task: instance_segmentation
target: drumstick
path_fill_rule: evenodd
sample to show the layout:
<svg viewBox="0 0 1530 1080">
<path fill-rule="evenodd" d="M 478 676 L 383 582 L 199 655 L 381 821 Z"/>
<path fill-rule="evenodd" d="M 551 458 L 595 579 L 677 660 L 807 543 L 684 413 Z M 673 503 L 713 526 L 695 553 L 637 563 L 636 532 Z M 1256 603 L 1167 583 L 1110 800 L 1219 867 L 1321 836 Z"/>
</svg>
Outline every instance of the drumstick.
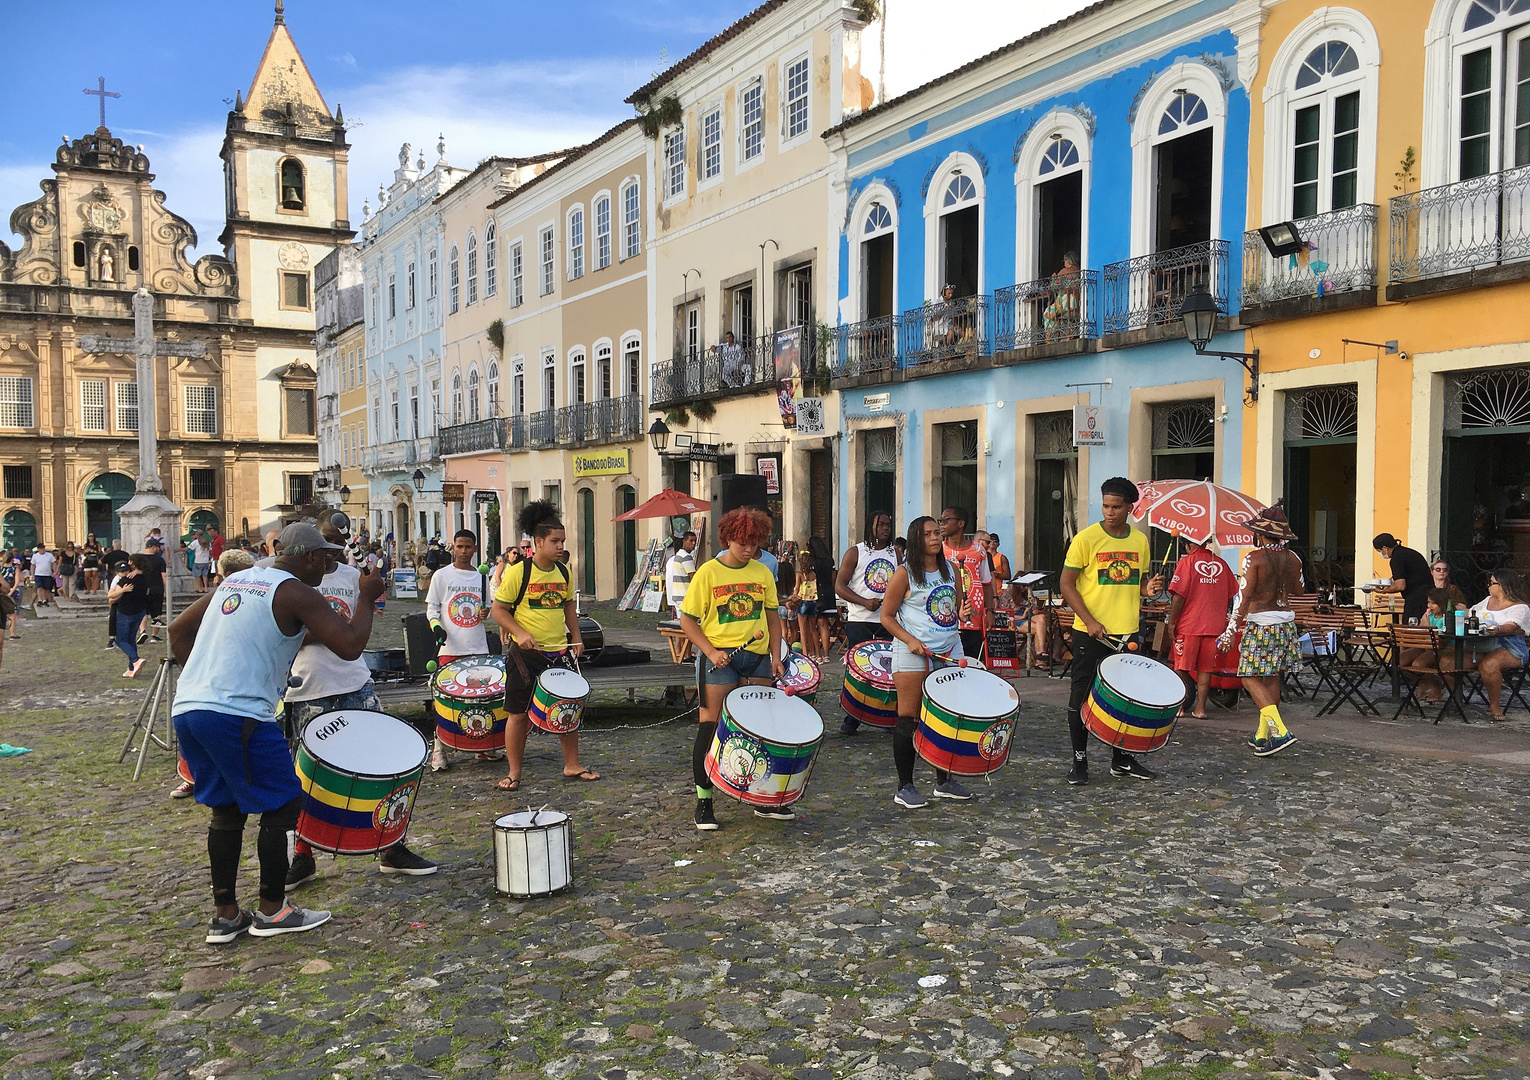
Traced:
<svg viewBox="0 0 1530 1080">
<path fill-rule="evenodd" d="M 753 637 L 746 642 L 727 653 L 725 662 L 721 665 L 712 664 L 712 671 L 718 671 L 727 666 L 740 652 L 745 650 L 749 645 L 758 641 L 764 637 L 764 632 L 757 630 Z"/>
<path fill-rule="evenodd" d="M 951 655 L 927 651 L 926 655 L 932 658 L 956 665 L 960 668 L 966 668 L 968 665 L 968 658 L 964 657 L 960 658 L 956 658 Z"/>
</svg>

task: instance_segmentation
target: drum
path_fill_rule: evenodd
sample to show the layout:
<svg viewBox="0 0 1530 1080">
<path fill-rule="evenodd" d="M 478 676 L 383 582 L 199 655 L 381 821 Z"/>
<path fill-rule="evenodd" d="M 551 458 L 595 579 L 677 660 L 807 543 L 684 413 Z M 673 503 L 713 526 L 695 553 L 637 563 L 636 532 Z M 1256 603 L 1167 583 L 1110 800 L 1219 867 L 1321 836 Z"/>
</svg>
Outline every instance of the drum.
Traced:
<svg viewBox="0 0 1530 1080">
<path fill-rule="evenodd" d="M 984 775 L 995 771 L 1007 762 L 1020 703 L 1017 692 L 1002 678 L 986 670 L 970 667 L 941 667 L 924 678 L 920 719 L 913 739 L 917 753 L 933 767 L 963 776 Z"/>
<path fill-rule="evenodd" d="M 505 700 L 505 670 L 503 657 L 474 656 L 460 658 L 442 666 L 434 675 L 432 682 L 437 716 L 437 734 L 443 744 L 458 750 L 483 751 L 502 746 L 508 718 Z"/>
<path fill-rule="evenodd" d="M 567 887 L 571 882 L 571 824 L 567 814 L 545 810 L 507 814 L 495 820 L 493 828 L 493 843 L 496 888 L 501 892 L 515 897 L 528 897 L 548 895 Z"/>
<path fill-rule="evenodd" d="M 590 693 L 590 686 L 586 679 L 577 672 L 561 667 L 550 667 L 539 674 L 531 697 L 528 713 L 529 721 L 539 729 L 558 734 L 576 731 L 581 723 L 584 704 Z"/>
<path fill-rule="evenodd" d="M 876 640 L 861 643 L 849 652 L 845 660 L 846 670 L 840 702 L 847 715 L 869 726 L 890 729 L 895 726 L 897 718 L 897 699 L 892 674 L 892 642 Z"/>
<path fill-rule="evenodd" d="M 734 689 L 725 698 L 714 739 L 705 762 L 706 773 L 718 787 L 743 802 L 757 806 L 786 806 L 796 801 L 802 794 L 823 735 L 823 722 L 813 707 L 775 687 L 747 686 Z"/>
<path fill-rule="evenodd" d="M 586 616 L 580 616 L 578 622 L 584 647 L 581 662 L 593 665 L 597 664 L 604 647 L 604 633 L 601 624 L 593 618 Z"/>
<path fill-rule="evenodd" d="M 777 684 L 781 689 L 790 691 L 792 695 L 810 704 L 814 701 L 821 682 L 821 673 L 817 664 L 807 656 L 794 651 L 788 651 L 783 661 L 784 671 Z"/>
<path fill-rule="evenodd" d="M 1088 731 L 1107 745 L 1132 753 L 1149 753 L 1160 749 L 1167 743 L 1186 692 L 1185 685 L 1178 674 L 1166 665 L 1137 654 L 1116 654 L 1101 662 L 1093 688 L 1082 709 L 1083 720 Z"/>
<path fill-rule="evenodd" d="M 295 832 L 315 848 L 338 854 L 373 854 L 387 849 L 404 837 L 428 753 L 426 741 L 410 724 L 379 711 L 341 710 L 317 715 L 304 726 L 296 751 L 296 772 L 304 794 Z"/>
</svg>

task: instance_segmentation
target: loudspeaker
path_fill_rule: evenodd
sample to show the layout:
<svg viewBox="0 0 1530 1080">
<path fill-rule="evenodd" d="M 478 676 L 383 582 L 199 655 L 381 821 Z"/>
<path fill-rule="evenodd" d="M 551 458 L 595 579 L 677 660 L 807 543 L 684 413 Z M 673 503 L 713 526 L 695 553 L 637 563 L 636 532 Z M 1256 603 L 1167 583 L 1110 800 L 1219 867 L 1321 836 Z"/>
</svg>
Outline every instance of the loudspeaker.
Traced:
<svg viewBox="0 0 1530 1080">
<path fill-rule="evenodd" d="M 727 512 L 742 506 L 767 510 L 767 482 L 764 476 L 747 473 L 729 473 L 714 476 L 711 480 L 711 508 L 708 523 L 710 551 L 714 556 L 723 549 L 718 536 L 718 523 Z"/>
<path fill-rule="evenodd" d="M 436 659 L 437 651 L 435 637 L 430 627 L 427 615 L 422 611 L 403 616 L 402 623 L 403 627 L 407 673 L 412 677 L 423 677 L 427 675 L 426 664 Z"/>
</svg>

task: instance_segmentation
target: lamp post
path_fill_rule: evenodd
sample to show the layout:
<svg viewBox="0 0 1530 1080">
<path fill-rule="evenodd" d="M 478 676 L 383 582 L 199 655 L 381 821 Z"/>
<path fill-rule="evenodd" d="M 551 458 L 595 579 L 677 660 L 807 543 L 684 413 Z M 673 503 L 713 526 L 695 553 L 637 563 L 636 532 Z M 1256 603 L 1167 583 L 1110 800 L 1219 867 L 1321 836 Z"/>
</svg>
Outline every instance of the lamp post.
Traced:
<svg viewBox="0 0 1530 1080">
<path fill-rule="evenodd" d="M 1220 313 L 1216 300 L 1203 288 L 1197 288 L 1186 296 L 1181 306 L 1181 318 L 1186 339 L 1192 344 L 1197 355 L 1215 356 L 1224 360 L 1236 359 L 1250 375 L 1250 385 L 1246 393 L 1246 400 L 1249 405 L 1258 401 L 1258 350 L 1248 353 L 1211 350 L 1206 349 L 1214 334 L 1216 320 Z"/>
<path fill-rule="evenodd" d="M 647 434 L 653 448 L 661 456 L 667 448 L 670 434 L 670 429 L 662 418 L 656 418 L 648 429 Z"/>
</svg>

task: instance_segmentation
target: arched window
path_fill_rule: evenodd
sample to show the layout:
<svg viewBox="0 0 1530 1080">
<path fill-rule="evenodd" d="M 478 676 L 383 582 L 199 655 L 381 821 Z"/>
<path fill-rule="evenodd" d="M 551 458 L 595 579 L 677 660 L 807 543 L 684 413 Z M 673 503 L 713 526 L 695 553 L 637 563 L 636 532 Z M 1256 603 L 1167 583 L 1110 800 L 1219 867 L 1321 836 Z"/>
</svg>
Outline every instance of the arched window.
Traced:
<svg viewBox="0 0 1530 1080">
<path fill-rule="evenodd" d="M 462 381 L 460 372 L 454 371 L 451 384 L 451 424 L 456 425 L 462 423 L 463 411 L 463 402 Z"/>
<path fill-rule="evenodd" d="M 1457 24 L 1452 35 L 1453 52 L 1452 123 L 1454 181 L 1468 180 L 1530 163 L 1530 0 L 1465 0 L 1456 11 Z"/>
<path fill-rule="evenodd" d="M 501 415 L 499 405 L 499 367 L 497 359 L 490 357 L 487 368 L 487 396 L 488 416 L 495 417 Z"/>
<path fill-rule="evenodd" d="M 603 269 L 611 264 L 611 201 L 608 194 L 603 194 L 595 200 L 593 211 L 594 215 L 596 244 L 595 257 L 595 270 Z"/>
<path fill-rule="evenodd" d="M 853 282 L 853 292 L 860 304 L 860 318 L 864 320 L 884 318 L 896 314 L 896 222 L 891 200 L 883 190 L 878 187 L 867 194 L 873 199 L 866 210 L 858 241 L 853 245 L 858 248 L 852 270 L 857 280 Z"/>
<path fill-rule="evenodd" d="M 470 370 L 467 383 L 468 423 L 476 422 L 481 419 L 480 398 L 480 374 L 475 366 Z"/>
<path fill-rule="evenodd" d="M 497 274 L 496 229 L 492 221 L 485 225 L 484 232 L 484 294 L 486 298 L 496 295 L 497 289 Z"/>
<path fill-rule="evenodd" d="M 976 200 L 977 196 L 976 188 L 970 177 L 959 174 L 952 179 L 947 187 L 943 200 L 943 209 L 957 208 L 968 202 Z"/>
<path fill-rule="evenodd" d="M 306 181 L 304 168 L 301 162 L 294 158 L 284 158 L 280 164 L 279 175 L 280 208 L 287 211 L 302 212 L 306 207 Z"/>
<path fill-rule="evenodd" d="M 1042 176 L 1069 169 L 1079 164 L 1080 158 L 1077 148 L 1072 141 L 1060 136 L 1051 141 L 1038 168 L 1038 174 Z"/>
<path fill-rule="evenodd" d="M 1132 255 L 1136 256 L 1168 251 L 1205 243 L 1221 235 L 1222 147 L 1227 113 L 1226 94 L 1216 73 L 1204 64 L 1187 60 L 1159 73 L 1142 94 L 1133 120 Z"/>
<path fill-rule="evenodd" d="M 448 261 L 448 303 L 450 313 L 455 313 L 459 310 L 460 296 L 460 281 L 459 258 L 457 246 L 453 244 L 449 250 Z"/>
<path fill-rule="evenodd" d="M 598 344 L 595 349 L 595 358 L 596 374 L 594 391 L 597 399 L 607 399 L 613 396 L 612 347 L 610 342 Z"/>
<path fill-rule="evenodd" d="M 571 377 L 569 392 L 570 404 L 584 404 L 588 399 L 588 389 L 586 377 L 586 354 L 582 348 L 571 351 L 570 355 Z"/>
<path fill-rule="evenodd" d="M 576 207 L 569 213 L 568 224 L 568 275 L 571 280 L 581 278 L 584 273 L 585 236 L 584 231 L 584 212 L 582 207 Z"/>
<path fill-rule="evenodd" d="M 641 253 L 641 228 L 639 187 L 637 180 L 631 180 L 621 188 L 622 220 L 622 260 L 633 258 Z"/>
<path fill-rule="evenodd" d="M 983 290 L 983 237 L 982 204 L 986 194 L 981 167 L 969 154 L 952 154 L 931 179 L 925 211 L 927 256 L 926 267 L 927 296 L 939 300 L 946 285 L 951 286 L 957 299 L 975 295 Z"/>
<path fill-rule="evenodd" d="M 893 223 L 891 212 L 881 203 L 874 203 L 868 213 L 864 230 L 865 235 L 870 237 L 892 229 Z"/>
<path fill-rule="evenodd" d="M 1061 106 L 1038 119 L 1016 157 L 1016 280 L 1021 282 L 1045 279 L 1064 271 L 1068 255 L 1072 254 L 1076 267 L 1083 268 L 1087 263 L 1089 200 L 1091 177 L 1091 134 L 1079 112 Z"/>
<path fill-rule="evenodd" d="M 468 235 L 466 256 L 467 266 L 466 270 L 467 286 L 467 293 L 466 304 L 471 305 L 478 301 L 478 241 L 475 233 L 470 231 Z"/>
</svg>

